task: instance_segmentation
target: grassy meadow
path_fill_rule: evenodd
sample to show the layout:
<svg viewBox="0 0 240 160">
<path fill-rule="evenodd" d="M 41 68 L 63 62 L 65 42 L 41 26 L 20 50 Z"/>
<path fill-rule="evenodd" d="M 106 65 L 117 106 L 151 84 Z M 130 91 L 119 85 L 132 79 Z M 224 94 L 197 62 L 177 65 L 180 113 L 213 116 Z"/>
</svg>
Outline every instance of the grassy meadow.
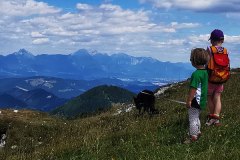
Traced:
<svg viewBox="0 0 240 160">
<path fill-rule="evenodd" d="M 69 120 L 52 117 L 45 113 L 23 110 L 15 113 L 11 110 L 2 110 L 0 117 L 0 130 L 7 130 L 7 142 L 5 147 L 0 149 L 0 159 L 13 160 L 105 160 L 162 160 L 172 160 L 176 159 L 187 160 L 203 159 L 208 160 L 214 159 L 221 160 L 235 160 L 240 159 L 240 98 L 240 73 L 235 71 L 231 78 L 225 85 L 225 90 L 222 96 L 222 121 L 223 125 L 218 127 L 212 126 L 208 127 L 204 125 L 207 114 L 207 110 L 202 112 L 201 116 L 202 130 L 203 135 L 197 142 L 187 145 L 182 143 L 186 137 L 188 128 L 187 111 L 186 106 L 167 100 L 171 99 L 184 101 L 188 90 L 188 82 L 179 83 L 166 90 L 164 94 L 158 97 L 156 103 L 156 108 L 160 109 L 160 114 L 152 116 L 145 114 L 139 117 L 135 108 L 132 111 L 114 115 L 121 105 L 116 105 L 106 112 L 96 115 Z"/>
</svg>

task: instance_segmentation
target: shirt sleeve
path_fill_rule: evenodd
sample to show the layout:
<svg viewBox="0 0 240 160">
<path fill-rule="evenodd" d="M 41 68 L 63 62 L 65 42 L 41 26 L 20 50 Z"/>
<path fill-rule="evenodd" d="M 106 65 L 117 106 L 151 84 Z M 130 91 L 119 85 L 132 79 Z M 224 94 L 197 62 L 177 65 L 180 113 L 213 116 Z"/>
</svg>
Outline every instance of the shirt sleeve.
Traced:
<svg viewBox="0 0 240 160">
<path fill-rule="evenodd" d="M 198 74 L 194 73 L 193 73 L 191 77 L 190 86 L 191 87 L 196 88 L 197 89 L 199 85 L 199 83 L 200 83 Z"/>
</svg>

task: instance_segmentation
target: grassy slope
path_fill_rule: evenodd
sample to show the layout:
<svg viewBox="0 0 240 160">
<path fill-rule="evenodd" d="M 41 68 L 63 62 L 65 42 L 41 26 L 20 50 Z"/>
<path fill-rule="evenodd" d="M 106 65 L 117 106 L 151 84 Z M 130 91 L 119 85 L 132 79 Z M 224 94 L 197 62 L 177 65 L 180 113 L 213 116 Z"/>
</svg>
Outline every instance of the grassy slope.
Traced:
<svg viewBox="0 0 240 160">
<path fill-rule="evenodd" d="M 219 127 L 210 127 L 202 126 L 203 135 L 199 141 L 189 145 L 185 145 L 180 142 L 186 137 L 187 129 L 187 111 L 184 106 L 167 100 L 166 98 L 181 100 L 185 99 L 188 89 L 188 83 L 179 84 L 166 91 L 164 96 L 159 97 L 156 103 L 156 107 L 160 110 L 161 114 L 151 117 L 147 115 L 140 117 L 136 115 L 136 111 L 113 116 L 118 106 L 107 112 L 96 116 L 72 120 L 62 120 L 50 117 L 47 114 L 24 111 L 20 111 L 17 115 L 8 110 L 0 116 L 0 126 L 5 126 L 11 122 L 8 132 L 7 146 L 0 151 L 0 158 L 5 159 L 62 159 L 131 159 L 165 159 L 163 160 L 172 159 L 239 159 L 240 155 L 240 141 L 239 137 L 240 133 L 240 120 L 239 116 L 240 110 L 240 87 L 239 82 L 240 78 L 240 74 L 237 72 L 225 86 L 225 91 L 223 95 L 223 115 L 223 126 Z M 202 111 L 202 124 L 204 124 L 207 113 L 207 111 Z M 10 148 L 15 145 L 18 146 L 14 149 Z"/>
</svg>

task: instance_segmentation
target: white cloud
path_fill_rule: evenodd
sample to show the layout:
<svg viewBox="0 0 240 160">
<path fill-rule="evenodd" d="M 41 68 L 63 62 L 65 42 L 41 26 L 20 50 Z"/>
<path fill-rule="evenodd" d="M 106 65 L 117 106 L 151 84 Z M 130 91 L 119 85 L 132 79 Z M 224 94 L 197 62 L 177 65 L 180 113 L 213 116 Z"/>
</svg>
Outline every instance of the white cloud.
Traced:
<svg viewBox="0 0 240 160">
<path fill-rule="evenodd" d="M 192 43 L 198 43 L 207 42 L 207 41 L 209 38 L 209 34 L 202 34 L 198 35 L 192 35 L 188 37 L 189 41 Z"/>
<path fill-rule="evenodd" d="M 152 4 L 155 8 L 162 8 L 169 9 L 173 8 L 185 10 L 204 11 L 217 13 L 215 12 L 239 12 L 240 8 L 240 4 L 239 1 L 233 0 L 227 0 L 229 1 L 223 0 L 194 0 L 196 1 L 190 0 L 138 0 L 142 3 L 148 3 Z"/>
<path fill-rule="evenodd" d="M 152 22 L 150 18 L 151 12 L 142 10 L 123 10 L 119 5 L 103 4 L 99 6 L 93 6 L 86 4 L 79 3 L 75 6 L 80 10 L 84 10 L 84 12 L 74 13 L 61 13 L 60 10 L 45 3 L 32 0 L 21 0 L 17 1 L 11 0 L 6 2 L 1 2 L 1 8 L 7 8 L 17 12 L 4 12 L 4 10 L 0 11 L 5 13 L 8 18 L 4 19 L 0 19 L 2 24 L 8 24 L 7 27 L 1 26 L 2 32 L 8 33 L 10 38 L 12 33 L 15 35 L 11 37 L 22 36 L 26 39 L 30 37 L 33 38 L 40 38 L 33 41 L 34 44 L 40 44 L 54 40 L 59 41 L 68 37 L 73 41 L 77 40 L 75 44 L 84 40 L 89 43 L 101 43 L 100 39 L 107 42 L 110 36 L 114 37 L 117 36 L 120 38 L 126 35 L 128 36 L 132 36 L 132 34 L 145 34 L 174 33 L 179 29 L 199 27 L 198 23 L 182 23 L 174 22 L 170 24 L 165 24 L 163 23 L 159 24 Z M 23 16 L 21 19 L 11 18 L 17 15 L 17 14 Z M 17 13 L 21 11 L 21 14 Z M 51 14 L 53 13 L 59 13 L 57 14 Z M 33 14 L 37 15 L 29 16 Z"/>
<path fill-rule="evenodd" d="M 182 46 L 185 42 L 187 40 L 181 39 L 172 39 L 174 40 L 170 40 L 165 44 L 170 45 L 178 45 Z"/>
<path fill-rule="evenodd" d="M 49 39 L 47 38 L 37 38 L 39 39 L 34 39 L 32 42 L 32 44 L 36 44 L 37 45 L 41 44 L 45 44 L 49 42 Z"/>
<path fill-rule="evenodd" d="M 240 19 L 240 13 L 227 13 L 226 16 L 228 18 L 235 19 L 239 20 L 237 19 Z"/>
<path fill-rule="evenodd" d="M 64 27 L 59 26 L 55 28 L 54 27 L 50 28 L 44 30 L 44 33 L 49 36 L 73 36 L 78 35 L 78 32 L 76 31 L 70 31 L 65 29 Z"/>
<path fill-rule="evenodd" d="M 208 41 L 208 40 L 210 36 L 210 34 L 202 34 L 198 35 L 193 35 L 188 37 L 189 41 L 192 43 L 200 43 Z M 236 36 L 234 36 L 224 35 L 224 39 L 225 43 L 238 44 L 240 44 L 240 35 Z"/>
<path fill-rule="evenodd" d="M 226 35 L 224 36 L 225 38 L 225 42 L 230 43 L 236 44 L 240 44 L 240 35 L 236 36 L 230 36 Z"/>
<path fill-rule="evenodd" d="M 67 14 L 60 15 L 58 18 L 58 19 L 63 20 L 71 19 L 75 18 L 75 14 L 69 13 L 65 13 Z"/>
<path fill-rule="evenodd" d="M 93 8 L 89 5 L 87 4 L 84 4 L 78 3 L 76 7 L 77 9 L 82 10 L 88 10 Z"/>
<path fill-rule="evenodd" d="M 38 32 L 34 31 L 35 32 L 31 32 L 31 37 L 34 38 L 41 38 L 46 37 L 44 35 Z"/>
<path fill-rule="evenodd" d="M 183 23 L 173 22 L 172 21 L 171 26 L 176 29 L 180 29 L 195 28 L 200 26 L 200 24 L 198 23 Z"/>
<path fill-rule="evenodd" d="M 173 28 L 162 28 L 162 32 L 169 33 L 173 33 L 177 31 Z"/>
<path fill-rule="evenodd" d="M 189 0 L 173 0 L 172 2 L 174 7 L 185 9 L 199 10 L 203 10 L 213 7 L 211 6 L 216 6 L 218 2 L 217 1 L 219 0 L 199 0 L 195 1 Z"/>
<path fill-rule="evenodd" d="M 36 14 L 42 15 L 43 14 L 51 14 L 60 12 L 61 10 L 52 6 L 50 6 L 47 4 L 43 2 L 37 2 L 33 0 L 11 0 L 5 1 L 1 0 L 0 3 L 0 12 L 2 15 L 15 16 L 28 16 Z"/>
<path fill-rule="evenodd" d="M 122 10 L 120 6 L 109 4 L 102 4 L 102 6 L 101 4 L 99 8 L 107 11 L 118 11 Z"/>
</svg>

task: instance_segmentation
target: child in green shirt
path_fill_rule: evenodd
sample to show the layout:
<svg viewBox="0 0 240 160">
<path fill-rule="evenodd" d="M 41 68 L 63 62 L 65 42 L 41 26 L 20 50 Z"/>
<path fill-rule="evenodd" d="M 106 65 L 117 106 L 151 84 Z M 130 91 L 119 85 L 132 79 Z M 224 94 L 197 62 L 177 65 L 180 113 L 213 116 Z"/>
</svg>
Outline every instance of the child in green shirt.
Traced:
<svg viewBox="0 0 240 160">
<path fill-rule="evenodd" d="M 192 66 L 196 68 L 196 71 L 193 72 L 191 77 L 190 86 L 188 97 L 186 103 L 186 107 L 188 108 L 189 122 L 189 133 L 190 137 L 183 143 L 188 143 L 193 142 L 197 140 L 201 134 L 200 127 L 201 126 L 199 117 L 200 115 L 201 110 L 206 108 L 207 102 L 208 79 L 208 74 L 205 66 L 208 62 L 209 58 L 208 52 L 205 49 L 201 48 L 196 48 L 191 51 L 191 55 L 190 60 L 192 64 Z"/>
</svg>

